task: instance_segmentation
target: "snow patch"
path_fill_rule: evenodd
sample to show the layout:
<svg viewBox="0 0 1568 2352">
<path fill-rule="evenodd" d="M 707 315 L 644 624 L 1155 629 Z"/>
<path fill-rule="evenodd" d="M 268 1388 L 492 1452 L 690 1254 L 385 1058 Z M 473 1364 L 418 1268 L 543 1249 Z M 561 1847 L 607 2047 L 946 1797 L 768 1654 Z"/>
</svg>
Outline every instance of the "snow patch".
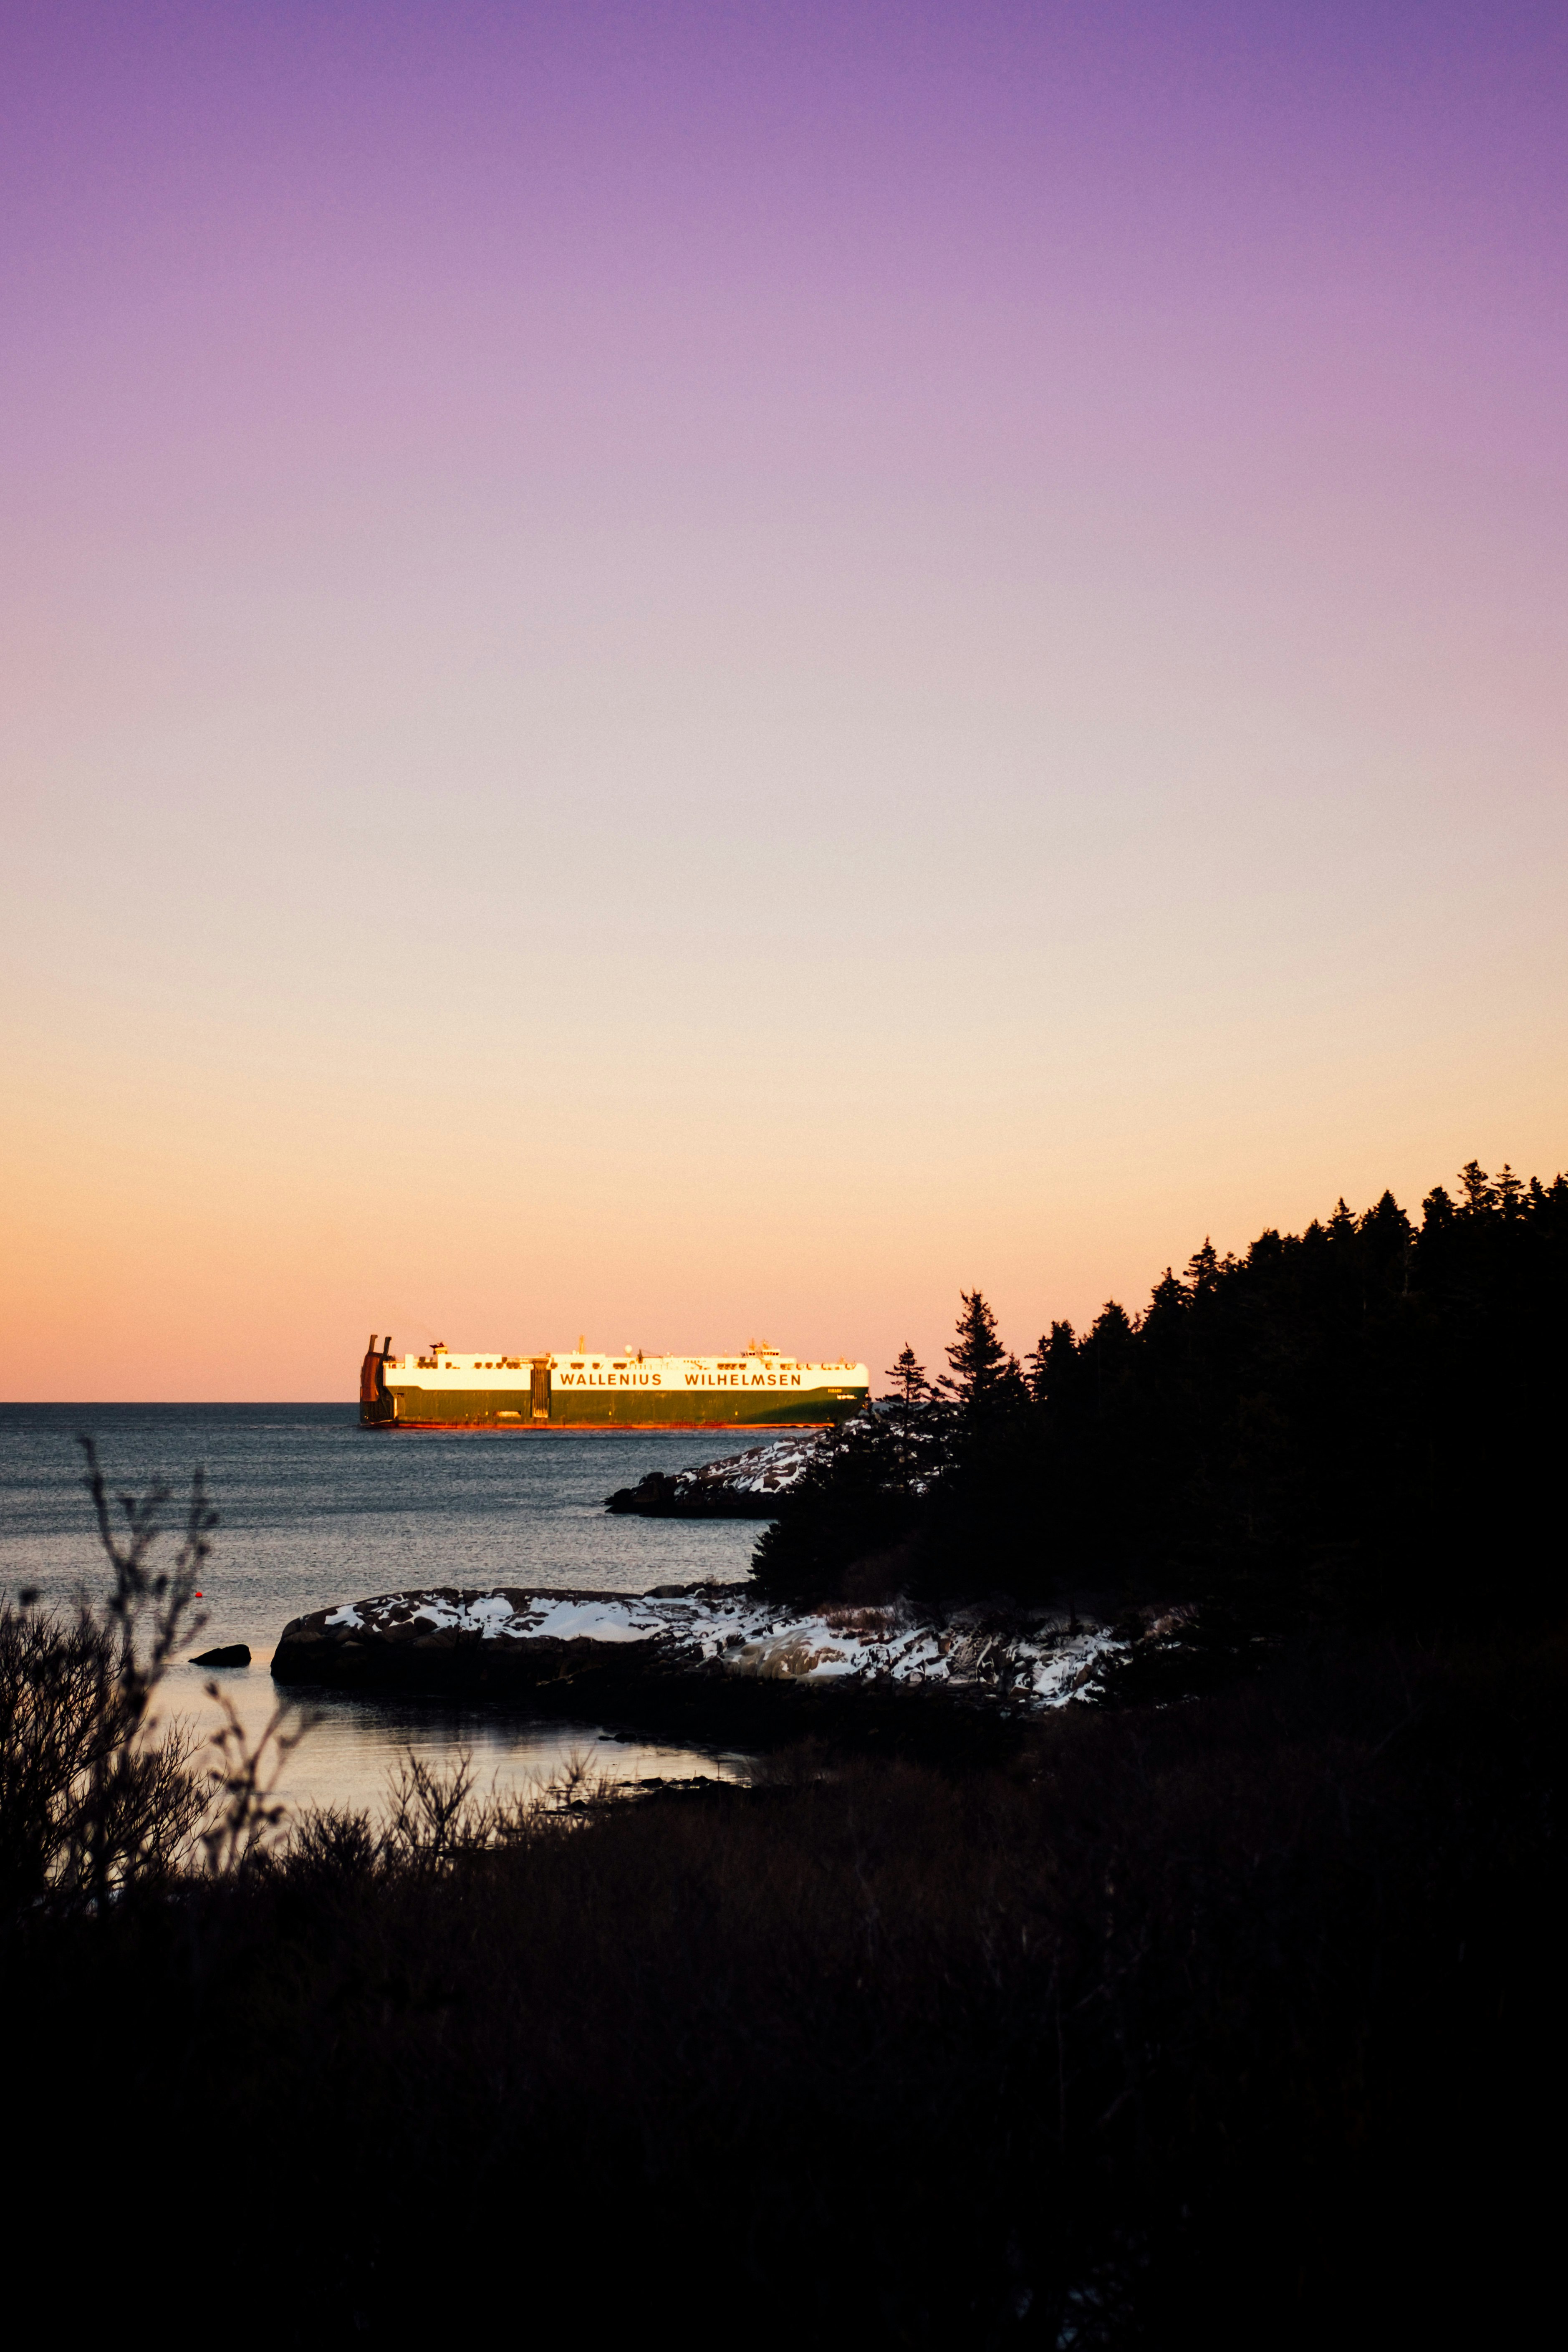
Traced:
<svg viewBox="0 0 1568 2352">
<path fill-rule="evenodd" d="M 671 1664 L 708 1665 L 730 1675 L 808 1683 L 943 1687 L 1037 1711 L 1074 1701 L 1100 1662 L 1128 1646 L 1102 1627 L 1042 1622 L 1032 1628 L 999 1628 L 962 1612 L 945 1626 L 920 1616 L 904 1603 L 796 1612 L 743 1592 L 700 1589 L 682 1595 L 647 1596 L 542 1591 L 404 1592 L 339 1607 L 324 1617 L 325 1627 L 375 1635 L 446 1633 L 516 1645 L 538 1641 L 665 1645 Z"/>
</svg>

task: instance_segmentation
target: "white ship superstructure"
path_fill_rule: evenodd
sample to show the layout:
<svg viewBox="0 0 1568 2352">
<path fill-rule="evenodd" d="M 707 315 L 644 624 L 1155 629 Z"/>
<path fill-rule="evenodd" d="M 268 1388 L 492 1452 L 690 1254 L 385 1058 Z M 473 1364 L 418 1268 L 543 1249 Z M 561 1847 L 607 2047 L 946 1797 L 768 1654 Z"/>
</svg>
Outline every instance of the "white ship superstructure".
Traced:
<svg viewBox="0 0 1568 2352">
<path fill-rule="evenodd" d="M 537 1353 L 453 1351 L 435 1341 L 423 1353 L 395 1356 L 373 1335 L 361 1373 L 361 1418 L 365 1426 L 415 1428 L 486 1427 L 520 1429 L 813 1426 L 839 1423 L 863 1409 L 869 1390 L 867 1365 L 846 1359 L 803 1360 L 758 1341 L 728 1358 L 588 1349 Z"/>
</svg>

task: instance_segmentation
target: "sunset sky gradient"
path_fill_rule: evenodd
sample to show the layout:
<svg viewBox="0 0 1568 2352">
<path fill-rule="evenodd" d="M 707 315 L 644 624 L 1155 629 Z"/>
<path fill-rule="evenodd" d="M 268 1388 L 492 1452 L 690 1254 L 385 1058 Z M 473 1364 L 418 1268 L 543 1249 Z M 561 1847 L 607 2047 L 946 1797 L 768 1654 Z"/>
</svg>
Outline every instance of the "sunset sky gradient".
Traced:
<svg viewBox="0 0 1568 2352">
<path fill-rule="evenodd" d="M 1550 1174 L 1568 1162 L 1566 15 L 1561 5 L 0 5 L 0 538 L 5 1079 L 0 1391 L 14 1398 L 348 1398 L 370 1328 L 411 1344 L 727 1349 L 754 1334 L 802 1353 L 938 1356 L 963 1285 L 985 1287 L 1014 1345 L 1115 1295 L 1135 1310 L 1166 1263 L 1394 1188 L 1408 1206 L 1471 1155 Z"/>
</svg>

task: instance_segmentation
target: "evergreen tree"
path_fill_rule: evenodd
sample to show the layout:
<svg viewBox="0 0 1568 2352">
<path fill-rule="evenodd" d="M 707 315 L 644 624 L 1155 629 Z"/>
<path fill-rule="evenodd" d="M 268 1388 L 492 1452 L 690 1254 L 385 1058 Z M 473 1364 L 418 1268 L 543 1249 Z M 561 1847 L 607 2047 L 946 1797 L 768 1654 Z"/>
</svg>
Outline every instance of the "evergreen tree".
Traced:
<svg viewBox="0 0 1568 2352">
<path fill-rule="evenodd" d="M 1474 1159 L 1460 1171 L 1460 1183 L 1464 1192 L 1466 1208 L 1471 1214 L 1482 1214 L 1497 1206 L 1498 1194 L 1489 1177 Z"/>
<path fill-rule="evenodd" d="M 1047 1334 L 1041 1337 L 1035 1349 L 1026 1359 L 1028 1393 L 1033 1403 L 1039 1408 L 1066 1400 L 1071 1391 L 1078 1360 L 1076 1336 L 1070 1321 L 1053 1320 Z"/>
<path fill-rule="evenodd" d="M 952 1373 L 941 1385 L 955 1398 L 962 1414 L 974 1420 L 1013 1394 L 1023 1394 L 1022 1376 L 1016 1359 L 1005 1350 L 997 1335 L 994 1315 L 981 1291 L 961 1292 L 962 1309 L 954 1340 L 946 1350 Z"/>
<path fill-rule="evenodd" d="M 1152 1292 L 1150 1304 L 1138 1326 L 1142 1353 L 1157 1383 L 1166 1390 L 1178 1379 L 1189 1355 L 1194 1325 L 1193 1295 L 1169 1266 Z"/>
<path fill-rule="evenodd" d="M 1106 1304 L 1091 1328 L 1085 1343 L 1092 1373 L 1095 1412 L 1101 1416 L 1113 1408 L 1130 1370 L 1135 1337 L 1134 1328 L 1124 1308 L 1114 1299 Z"/>
<path fill-rule="evenodd" d="M 1201 1296 L 1213 1289 L 1218 1280 L 1220 1269 L 1219 1262 L 1211 1240 L 1206 1237 L 1202 1248 L 1194 1254 L 1187 1267 L 1187 1284 L 1193 1296 Z M 1115 1303 L 1111 1301 L 1105 1311 L 1109 1313 Z M 1123 1311 L 1117 1307 L 1116 1312 L 1120 1314 Z"/>
<path fill-rule="evenodd" d="M 911 1479 L 915 1469 L 916 1425 L 931 1398 L 931 1390 L 924 1367 L 918 1362 L 911 1346 L 907 1342 L 894 1364 L 885 1374 L 891 1384 L 891 1396 L 894 1402 L 900 1469 L 906 1484 Z"/>
<path fill-rule="evenodd" d="M 1366 1212 L 1360 1221 L 1359 1229 L 1362 1234 L 1371 1236 L 1388 1246 L 1403 1248 L 1409 1239 L 1411 1232 L 1409 1221 L 1390 1191 L 1385 1190 L 1373 1207 Z"/>
<path fill-rule="evenodd" d="M 911 1348 L 907 1341 L 894 1365 L 888 1369 L 885 1377 L 890 1381 L 892 1396 L 900 1404 L 906 1427 L 915 1410 L 930 1392 L 925 1369 L 917 1360 Z"/>
<path fill-rule="evenodd" d="M 1177 1319 L 1185 1313 L 1190 1295 L 1185 1286 L 1168 1265 L 1162 1278 L 1155 1286 L 1151 1297 L 1151 1306 L 1144 1318 L 1145 1326 L 1156 1319 Z"/>
</svg>

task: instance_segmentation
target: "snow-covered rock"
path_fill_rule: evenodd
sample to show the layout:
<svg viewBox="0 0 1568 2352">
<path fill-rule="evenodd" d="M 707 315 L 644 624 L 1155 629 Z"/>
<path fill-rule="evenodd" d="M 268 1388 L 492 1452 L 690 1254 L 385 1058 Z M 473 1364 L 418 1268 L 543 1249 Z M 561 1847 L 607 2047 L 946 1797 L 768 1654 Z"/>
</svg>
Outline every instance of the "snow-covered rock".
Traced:
<svg viewBox="0 0 1568 2352">
<path fill-rule="evenodd" d="M 1063 1706 L 1124 1645 L 1106 1629 L 1037 1613 L 1005 1622 L 979 1610 L 961 1611 L 942 1624 L 901 1603 L 798 1612 L 768 1603 L 749 1585 L 707 1584 L 631 1595 L 562 1590 L 432 1590 L 380 1595 L 290 1622 L 279 1640 L 271 1670 L 279 1682 L 374 1685 L 415 1684 L 530 1689 L 584 1680 L 600 1698 L 676 1680 L 733 1686 L 749 1681 L 787 1683 L 840 1690 L 919 1688 L 1027 1712 Z"/>
<path fill-rule="evenodd" d="M 672 1474 L 649 1471 L 637 1486 L 622 1488 L 605 1499 L 612 1512 L 662 1517 L 764 1517 L 772 1516 L 777 1496 L 796 1485 L 832 1433 L 801 1432 L 708 1464 Z"/>
</svg>

